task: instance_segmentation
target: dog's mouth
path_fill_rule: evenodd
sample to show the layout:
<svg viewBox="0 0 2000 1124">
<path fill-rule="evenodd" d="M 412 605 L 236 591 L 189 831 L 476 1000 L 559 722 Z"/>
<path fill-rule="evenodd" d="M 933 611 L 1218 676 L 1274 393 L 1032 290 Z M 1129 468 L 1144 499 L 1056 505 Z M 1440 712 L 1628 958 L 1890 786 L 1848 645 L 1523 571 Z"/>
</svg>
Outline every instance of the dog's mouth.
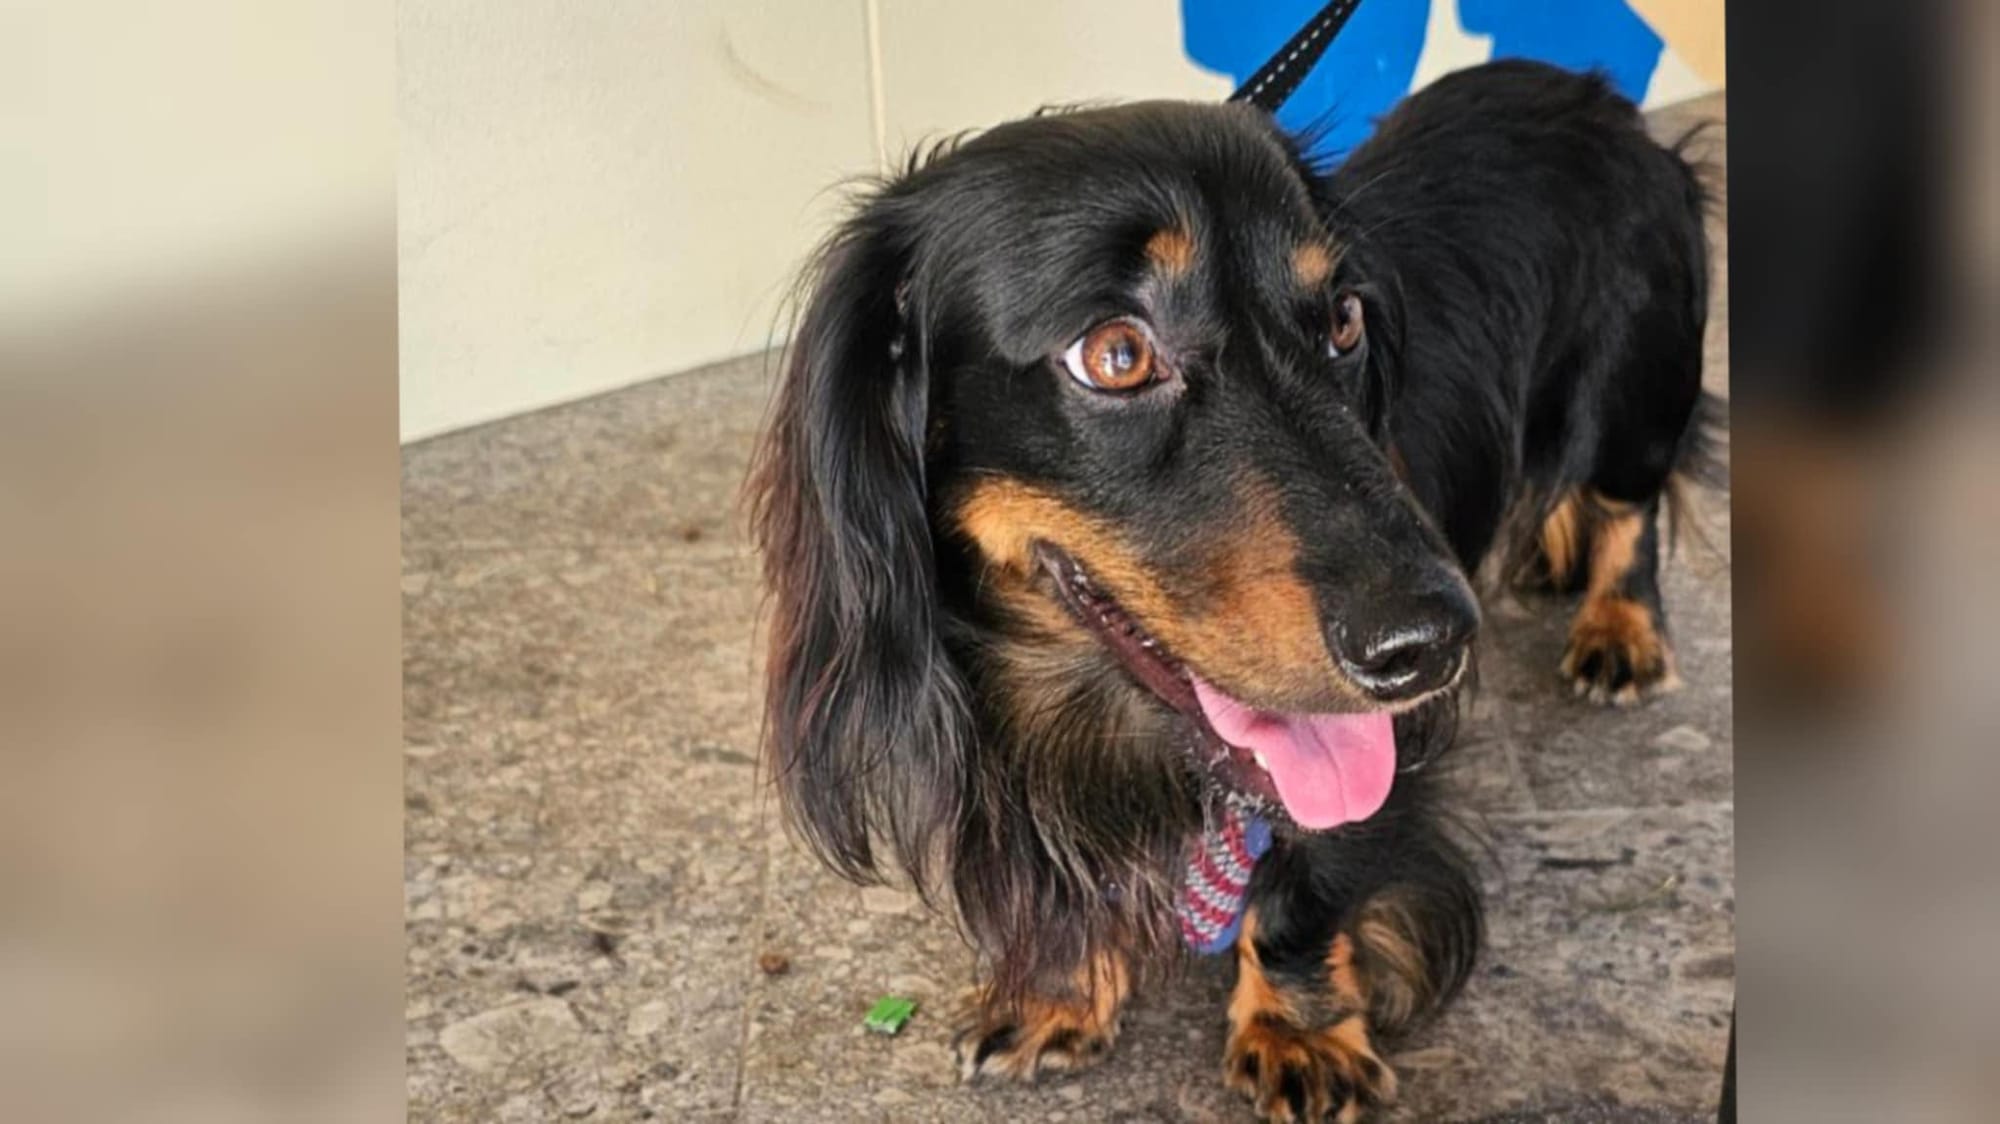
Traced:
<svg viewBox="0 0 2000 1124">
<path fill-rule="evenodd" d="M 1270 808 L 1281 808 L 1293 822 L 1309 830 L 1325 830 L 1371 817 L 1385 803 L 1397 768 L 1392 715 L 1386 710 L 1358 713 L 1285 713 L 1261 710 L 1232 697 L 1204 679 L 1152 635 L 1070 556 L 1043 542 L 1036 553 L 1067 609 L 1120 663 L 1129 674 L 1188 722 L 1195 734 L 1189 747 L 1194 763 L 1213 784 Z"/>
</svg>

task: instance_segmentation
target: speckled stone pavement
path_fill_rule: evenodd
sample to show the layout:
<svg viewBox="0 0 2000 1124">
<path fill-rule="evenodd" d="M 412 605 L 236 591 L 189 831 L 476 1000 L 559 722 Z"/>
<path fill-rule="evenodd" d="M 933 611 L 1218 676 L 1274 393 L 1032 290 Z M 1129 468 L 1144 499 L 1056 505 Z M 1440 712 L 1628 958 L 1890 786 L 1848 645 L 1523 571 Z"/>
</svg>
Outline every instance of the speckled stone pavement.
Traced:
<svg viewBox="0 0 2000 1124">
<path fill-rule="evenodd" d="M 1218 1081 L 1229 967 L 1213 959 L 1133 1008 L 1115 1056 L 1096 1071 L 1027 1088 L 958 1088 L 941 1015 L 971 969 L 951 929 L 897 890 L 857 890 L 824 874 L 787 839 L 757 781 L 756 580 L 735 497 L 771 383 L 760 356 L 423 443 L 404 450 L 403 566 L 406 745 L 407 1062 L 411 1119 L 431 1121 L 624 1120 L 701 1121 L 1238 1121 L 1249 1113 Z M 1684 1121 L 1713 1116 L 1733 991 L 1732 750 L 1727 502 L 1712 496 L 1701 507 L 1710 545 L 1688 544 L 1670 568 L 1666 598 L 1688 688 L 1642 710 L 1600 710 L 1572 700 L 1555 676 L 1567 607 L 1549 598 L 1489 601 L 1480 690 L 1456 757 L 1455 778 L 1489 842 L 1490 945 L 1459 1004 L 1395 1054 L 1406 1094 L 1391 1118 L 1408 1121 Z M 871 1000 L 890 992 L 917 998 L 921 1009 L 899 1038 L 866 1034 L 859 1023 Z M 1726 288 L 1718 268 L 1709 356 L 1710 384 L 1726 388 Z M 1725 112 L 1719 95 L 1658 115 L 1663 136 Z M 759 968 L 769 953 L 787 961 L 782 973 Z M 1704 147 L 1721 168 L 1721 130 Z"/>
</svg>

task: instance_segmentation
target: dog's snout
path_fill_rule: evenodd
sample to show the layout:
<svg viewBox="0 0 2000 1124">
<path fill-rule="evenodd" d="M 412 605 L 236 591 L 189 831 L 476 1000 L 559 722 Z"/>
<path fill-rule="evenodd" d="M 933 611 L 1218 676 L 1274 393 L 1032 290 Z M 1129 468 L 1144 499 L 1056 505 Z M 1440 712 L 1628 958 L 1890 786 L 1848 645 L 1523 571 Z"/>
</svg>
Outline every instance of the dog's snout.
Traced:
<svg viewBox="0 0 2000 1124">
<path fill-rule="evenodd" d="M 1328 641 L 1346 674 L 1372 697 L 1387 704 L 1411 699 L 1449 684 L 1458 673 L 1479 620 L 1476 605 L 1462 583 L 1452 582 L 1435 589 L 1366 602 L 1334 623 Z"/>
</svg>

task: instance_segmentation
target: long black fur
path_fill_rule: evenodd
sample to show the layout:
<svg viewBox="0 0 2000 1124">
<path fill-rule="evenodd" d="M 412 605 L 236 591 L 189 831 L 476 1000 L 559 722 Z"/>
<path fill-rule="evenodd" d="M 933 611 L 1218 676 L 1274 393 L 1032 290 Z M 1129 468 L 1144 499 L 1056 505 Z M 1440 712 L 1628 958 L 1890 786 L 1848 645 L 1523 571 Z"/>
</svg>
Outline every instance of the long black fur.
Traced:
<svg viewBox="0 0 2000 1124">
<path fill-rule="evenodd" d="M 1213 807 L 1181 744 L 1179 719 L 1088 644 L 1049 631 L 996 591 L 990 564 L 953 523 L 965 487 L 996 478 L 1030 481 L 1130 534 L 1171 582 L 1236 503 L 1219 464 L 1281 482 L 1281 508 L 1328 629 L 1392 612 L 1493 552 L 1506 513 L 1586 486 L 1614 499 L 1651 505 L 1697 456 L 1706 277 L 1702 184 L 1684 157 L 1648 139 L 1635 109 L 1600 79 L 1515 61 L 1451 76 L 1406 101 L 1343 166 L 1324 173 L 1268 117 L 1246 107 L 1157 103 L 1040 115 L 940 149 L 870 195 L 819 258 L 751 486 L 773 617 L 766 704 L 768 759 L 793 825 L 834 869 L 855 880 L 880 876 L 883 844 L 925 890 L 944 887 L 1005 995 L 1043 987 L 1101 949 L 1160 963 L 1176 943 L 1170 910 L 1183 847 Z M 1428 962 L 1427 1006 L 1446 1000 L 1470 970 L 1480 932 L 1476 884 L 1421 771 L 1403 776 L 1378 817 L 1321 835 L 1285 830 L 1253 887 L 1277 971 L 1307 971 L 1373 894 L 1396 893 Z M 1095 321 L 1144 307 L 1185 361 L 1181 397 L 1113 408 L 1074 387 L 1050 357 Z M 1367 309 L 1367 353 L 1328 365 L 1320 349 L 1330 296 L 1299 301 L 1284 292 L 1295 233 L 1318 233 L 1343 251 L 1327 290 L 1359 293 Z M 1172 223 L 1190 224 L 1221 285 L 1165 298 L 1142 289 L 1146 237 Z M 1401 754 L 1426 761 L 1451 735 L 1449 696 L 1397 721 Z M 1008 676 L 1040 675 L 1052 686 L 1025 692 Z"/>
</svg>

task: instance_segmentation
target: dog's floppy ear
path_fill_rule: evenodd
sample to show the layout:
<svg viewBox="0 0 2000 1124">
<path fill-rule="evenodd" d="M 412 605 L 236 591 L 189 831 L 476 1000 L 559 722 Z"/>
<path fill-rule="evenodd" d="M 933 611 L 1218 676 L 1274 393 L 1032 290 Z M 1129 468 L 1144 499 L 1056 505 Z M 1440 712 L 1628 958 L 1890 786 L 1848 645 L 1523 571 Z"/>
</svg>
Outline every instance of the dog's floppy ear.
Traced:
<svg viewBox="0 0 2000 1124">
<path fill-rule="evenodd" d="M 789 818 L 816 852 L 844 876 L 861 882 L 877 878 L 876 842 L 885 840 L 923 889 L 958 817 L 971 732 L 966 690 L 940 639 L 940 611 L 926 492 L 924 444 L 927 409 L 926 335 L 909 292 L 909 245 L 880 198 L 840 231 L 822 252 L 809 298 L 785 360 L 782 380 L 750 481 L 754 523 L 772 612 L 765 721 L 766 753 Z"/>
</svg>

